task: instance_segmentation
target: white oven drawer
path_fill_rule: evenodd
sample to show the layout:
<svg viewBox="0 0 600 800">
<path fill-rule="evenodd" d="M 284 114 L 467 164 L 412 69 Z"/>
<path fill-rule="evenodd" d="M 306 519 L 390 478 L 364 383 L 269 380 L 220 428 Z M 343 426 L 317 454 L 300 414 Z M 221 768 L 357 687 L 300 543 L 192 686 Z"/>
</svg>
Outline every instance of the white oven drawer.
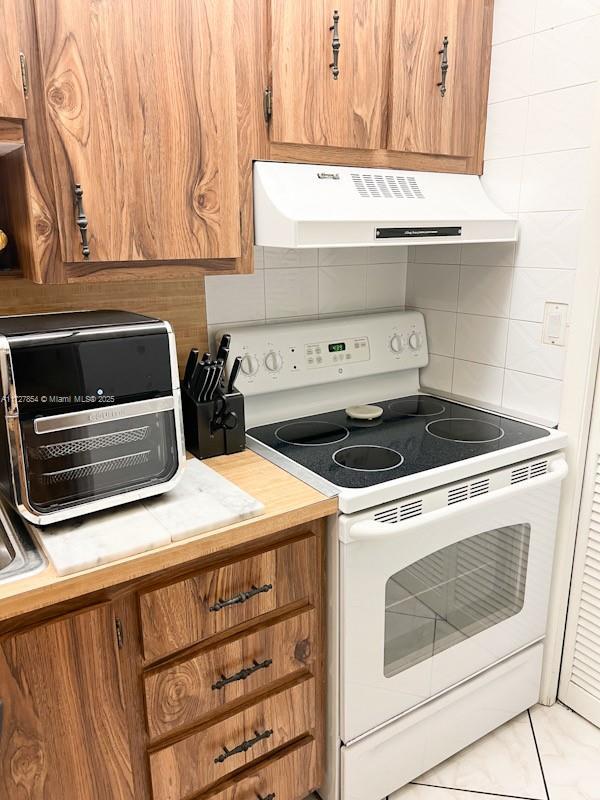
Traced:
<svg viewBox="0 0 600 800">
<path fill-rule="evenodd" d="M 511 469 L 490 474 L 486 493 L 456 502 L 456 486 L 436 490 L 435 501 L 444 505 L 431 510 L 431 492 L 423 497 L 423 514 L 397 523 L 374 521 L 373 511 L 340 518 L 341 738 L 346 744 L 544 637 L 561 481 L 567 471 L 563 457 L 546 459 L 545 475 L 535 473 L 527 480 L 511 485 Z M 482 475 L 472 480 L 480 487 Z"/>
<path fill-rule="evenodd" d="M 538 644 L 475 677 L 459 687 L 349 746 L 341 748 L 341 800 L 381 800 L 409 782 L 538 701 L 543 651 L 543 644 Z"/>
</svg>

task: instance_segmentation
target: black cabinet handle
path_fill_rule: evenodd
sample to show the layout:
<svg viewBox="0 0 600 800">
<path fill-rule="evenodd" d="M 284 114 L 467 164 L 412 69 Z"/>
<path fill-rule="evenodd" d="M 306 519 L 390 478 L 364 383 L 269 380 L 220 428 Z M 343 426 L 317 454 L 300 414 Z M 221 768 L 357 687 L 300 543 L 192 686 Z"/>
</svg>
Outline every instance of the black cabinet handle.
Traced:
<svg viewBox="0 0 600 800">
<path fill-rule="evenodd" d="M 209 607 L 209 612 L 217 612 L 225 608 L 233 605 L 242 604 L 253 597 L 261 593 L 269 592 L 273 588 L 272 584 L 265 584 L 260 587 L 252 586 L 250 590 L 244 591 L 233 597 L 226 600 L 220 598 L 217 603 Z"/>
<path fill-rule="evenodd" d="M 242 668 L 240 671 L 229 677 L 221 676 L 222 677 L 211 686 L 212 690 L 219 690 L 227 685 L 238 681 L 245 680 L 251 675 L 257 671 L 270 667 L 272 663 L 272 659 L 267 659 L 259 663 L 255 659 L 252 666 Z"/>
<path fill-rule="evenodd" d="M 245 752 L 261 741 L 270 738 L 274 731 L 271 729 L 261 733 L 255 732 L 255 737 L 252 739 L 243 741 L 242 743 L 231 750 L 228 750 L 224 745 L 223 749 L 223 753 L 214 759 L 214 763 L 223 763 L 227 758 L 240 753 Z"/>
<path fill-rule="evenodd" d="M 337 81 L 340 72 L 338 64 L 339 56 L 339 52 L 341 45 L 339 35 L 338 25 L 340 17 L 338 9 L 333 11 L 333 24 L 329 29 L 332 33 L 332 56 L 333 60 L 329 66 L 332 72 L 333 79 Z"/>
<path fill-rule="evenodd" d="M 80 230 L 82 254 L 85 261 L 90 257 L 90 250 L 88 238 L 88 220 L 83 207 L 83 191 L 80 184 L 76 184 L 74 187 L 74 193 L 76 212 L 76 223 Z"/>
<path fill-rule="evenodd" d="M 441 62 L 440 66 L 441 70 L 441 79 L 437 84 L 440 90 L 441 96 L 444 97 L 446 93 L 446 78 L 448 70 L 448 51 L 449 41 L 447 36 L 444 36 L 442 47 L 438 52 L 441 57 Z"/>
</svg>

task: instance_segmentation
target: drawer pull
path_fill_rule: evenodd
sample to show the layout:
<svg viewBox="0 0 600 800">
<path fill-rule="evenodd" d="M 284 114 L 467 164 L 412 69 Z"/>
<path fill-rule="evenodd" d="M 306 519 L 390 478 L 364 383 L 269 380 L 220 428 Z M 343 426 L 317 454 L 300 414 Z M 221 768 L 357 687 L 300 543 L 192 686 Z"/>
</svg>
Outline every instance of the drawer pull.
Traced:
<svg viewBox="0 0 600 800">
<path fill-rule="evenodd" d="M 261 733 L 255 732 L 255 738 L 248 740 L 246 740 L 231 750 L 228 750 L 224 745 L 223 749 L 223 753 L 214 759 L 214 763 L 223 763 L 228 758 L 234 755 L 247 751 L 261 741 L 270 738 L 274 731 L 270 729 Z"/>
<path fill-rule="evenodd" d="M 220 679 L 211 686 L 212 690 L 219 690 L 227 685 L 241 680 L 245 680 L 256 671 L 270 667 L 272 663 L 272 659 L 267 659 L 259 663 L 255 659 L 252 666 L 243 668 L 237 673 L 229 677 L 222 675 Z"/>
<path fill-rule="evenodd" d="M 209 607 L 209 612 L 217 612 L 229 606 L 246 603 L 246 601 L 259 594 L 271 591 L 273 587 L 272 584 L 265 584 L 260 587 L 252 586 L 250 590 L 242 592 L 235 596 L 226 600 L 220 599 L 213 605 Z"/>
</svg>

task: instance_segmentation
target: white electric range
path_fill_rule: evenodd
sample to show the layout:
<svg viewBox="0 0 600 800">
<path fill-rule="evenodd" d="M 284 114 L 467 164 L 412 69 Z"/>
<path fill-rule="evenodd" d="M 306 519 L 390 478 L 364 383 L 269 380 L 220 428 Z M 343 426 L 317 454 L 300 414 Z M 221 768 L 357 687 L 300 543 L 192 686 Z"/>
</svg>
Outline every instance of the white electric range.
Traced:
<svg viewBox="0 0 600 800">
<path fill-rule="evenodd" d="M 328 778 L 320 794 L 327 800 L 379 800 L 538 701 L 538 695 L 561 482 L 568 470 L 561 451 L 567 440 L 561 432 L 419 392 L 419 369 L 429 363 L 424 318 L 417 312 L 397 312 L 232 329 L 231 353 L 244 356 L 238 386 L 246 397 L 247 445 L 321 491 L 338 496 L 340 513 L 328 529 L 329 626 L 328 631 Z"/>
</svg>

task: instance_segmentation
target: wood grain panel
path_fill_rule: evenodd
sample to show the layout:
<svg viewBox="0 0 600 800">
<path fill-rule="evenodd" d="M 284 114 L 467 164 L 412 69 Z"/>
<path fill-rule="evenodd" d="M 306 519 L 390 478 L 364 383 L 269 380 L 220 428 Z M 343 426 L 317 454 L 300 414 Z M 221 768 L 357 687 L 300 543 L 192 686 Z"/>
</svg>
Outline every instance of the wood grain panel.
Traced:
<svg viewBox="0 0 600 800">
<path fill-rule="evenodd" d="M 316 761 L 317 744 L 313 739 L 292 749 L 276 756 L 268 763 L 249 768 L 243 775 L 230 783 L 226 788 L 208 796 L 204 795 L 201 800 L 255 800 L 272 796 L 286 800 L 304 800 L 311 792 L 319 787 L 318 771 Z"/>
<path fill-rule="evenodd" d="M 481 116 L 481 83 L 485 50 L 482 39 L 486 13 L 491 13 L 491 4 L 470 0 L 394 0 L 392 79 L 390 95 L 391 112 L 387 143 L 389 150 L 468 157 L 476 154 Z M 448 55 L 449 68 L 446 79 L 447 93 L 443 97 L 437 84 L 441 77 L 441 49 L 444 36 L 449 38 Z"/>
<path fill-rule="evenodd" d="M 24 119 L 27 115 L 21 77 L 19 56 L 20 52 L 20 43 L 17 22 L 17 0 L 0 0 L 0 117 Z"/>
<path fill-rule="evenodd" d="M 151 753 L 150 760 L 154 800 L 179 800 L 208 787 L 240 768 L 300 737 L 313 731 L 315 726 L 315 682 L 313 678 L 308 678 L 288 689 L 273 695 L 254 705 L 172 745 Z M 253 739 L 257 734 L 271 730 L 272 735 L 256 744 L 246 751 L 231 756 L 221 763 L 214 761 L 224 752 L 224 748 L 231 750 L 244 741 Z"/>
<path fill-rule="evenodd" d="M 82 261 L 78 230 L 74 222 L 73 185 L 80 182 L 84 191 L 84 205 L 89 221 L 91 261 L 164 261 L 238 257 L 239 252 L 239 214 L 235 93 L 235 64 L 231 43 L 234 0 L 148 0 L 141 9 L 136 0 L 36 0 L 37 27 L 44 77 L 62 253 L 66 262 Z"/>
<path fill-rule="evenodd" d="M 111 309 L 115 308 L 157 316 L 170 322 L 175 332 L 179 365 L 183 369 L 190 347 L 198 347 L 201 351 L 207 348 L 207 335 L 205 309 L 204 281 L 202 277 L 186 280 L 158 280 L 152 281 L 136 280 L 114 284 L 102 283 L 91 286 L 80 284 L 61 286 L 38 286 L 22 279 L 5 277 L 0 272 L 0 315 L 6 315 L 88 309 Z"/>
<path fill-rule="evenodd" d="M 273 111 L 270 136 L 273 142 L 309 144 L 368 149 L 383 147 L 389 54 L 388 40 L 390 0 L 315 0 L 308 2 L 293 0 L 271 0 L 271 40 Z M 339 35 L 341 43 L 339 54 L 339 77 L 334 81 L 329 65 L 332 60 L 332 17 L 334 8 L 339 11 Z"/>
<path fill-rule="evenodd" d="M 147 674 L 144 680 L 148 727 L 151 736 L 155 738 L 166 734 L 175 728 L 187 726 L 240 700 L 251 693 L 264 689 L 273 683 L 311 669 L 320 644 L 316 639 L 315 610 L 302 613 L 210 650 L 202 651 L 193 657 L 169 667 Z M 219 679 L 233 676 L 245 668 L 251 668 L 256 664 L 267 664 L 245 678 L 218 688 L 213 688 Z"/>
<path fill-rule="evenodd" d="M 310 577 L 310 566 L 314 564 L 316 543 L 315 536 L 310 537 L 210 571 L 202 572 L 187 579 L 140 595 L 140 607 L 142 623 L 144 653 L 146 660 L 154 660 L 184 648 L 294 602 L 303 601 L 309 602 L 313 593 L 313 582 Z M 211 612 L 211 607 L 220 600 L 232 598 L 243 592 L 266 585 L 272 586 L 270 590 L 256 594 L 245 602 L 225 607 Z"/>
<path fill-rule="evenodd" d="M 126 713 L 116 646 L 114 620 L 110 606 L 106 605 L 16 635 L 4 641 L 0 647 L 0 696 L 4 703 L 4 726 L 0 742 L 0 795 L 11 800 L 49 800 L 53 798 L 110 798 L 114 800 L 133 800 L 134 795 L 126 726 Z"/>
</svg>

